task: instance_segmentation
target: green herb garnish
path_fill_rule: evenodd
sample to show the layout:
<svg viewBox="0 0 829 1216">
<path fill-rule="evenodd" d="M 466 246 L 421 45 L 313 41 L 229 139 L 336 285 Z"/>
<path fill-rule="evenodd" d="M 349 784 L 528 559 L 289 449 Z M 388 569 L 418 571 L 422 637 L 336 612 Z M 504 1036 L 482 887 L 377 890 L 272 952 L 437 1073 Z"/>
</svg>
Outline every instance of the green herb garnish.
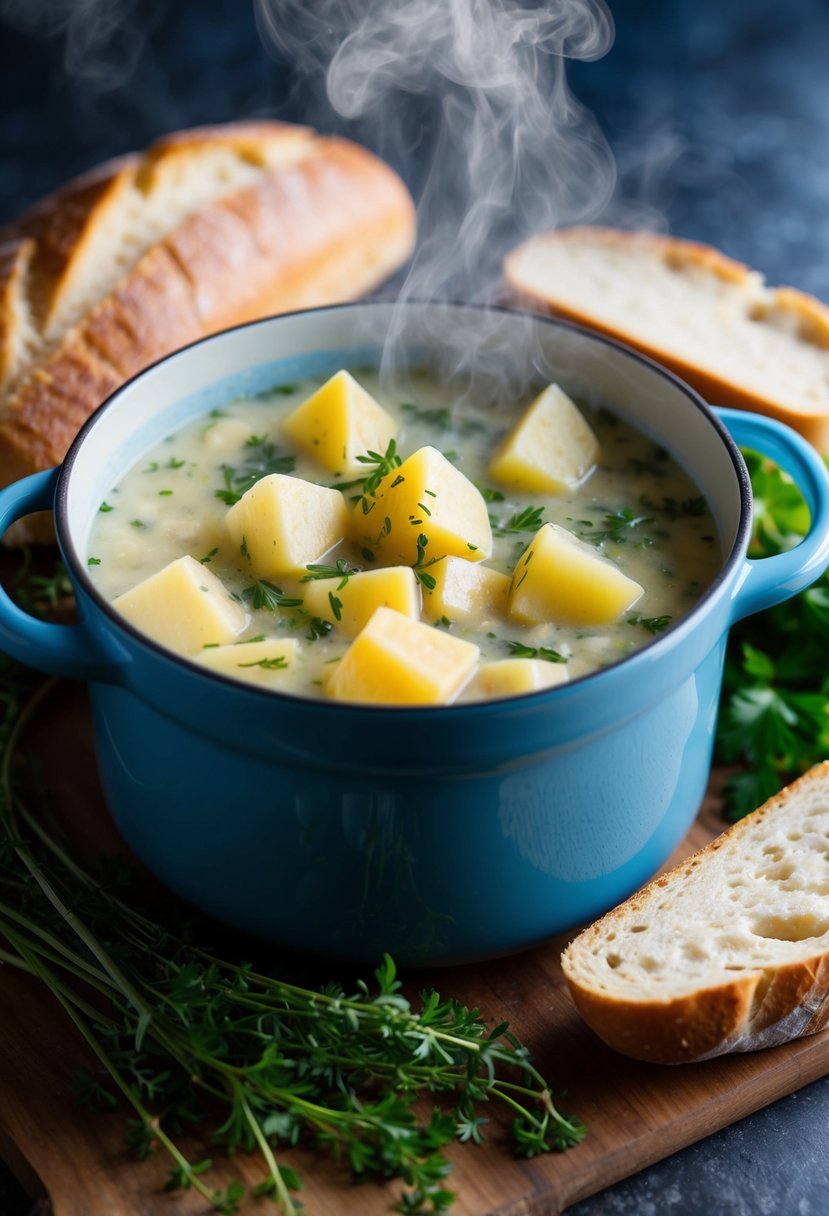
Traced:
<svg viewBox="0 0 829 1216">
<path fill-rule="evenodd" d="M 484 499 L 484 501 L 488 503 L 501 502 L 505 500 L 505 495 L 500 491 L 476 482 L 475 484 Z"/>
<path fill-rule="evenodd" d="M 299 581 L 306 582 L 315 580 L 336 578 L 340 580 L 336 589 L 338 591 L 345 587 L 351 575 L 360 572 L 359 567 L 353 565 L 344 558 L 339 558 L 333 565 L 322 563 L 312 563 L 306 566 L 307 574 Z"/>
<path fill-rule="evenodd" d="M 373 508 L 377 490 L 382 480 L 396 468 L 400 467 L 402 460 L 396 450 L 396 442 L 392 437 L 389 441 L 385 454 L 380 454 L 371 450 L 356 457 L 358 462 L 374 466 L 373 470 L 361 482 L 362 493 L 360 498 L 362 511 L 365 515 Z"/>
<path fill-rule="evenodd" d="M 275 444 L 259 436 L 250 436 L 245 446 L 250 449 L 250 454 L 246 456 L 241 466 L 237 467 L 226 464 L 222 464 L 223 488 L 215 490 L 214 494 L 228 506 L 234 505 L 259 479 L 272 474 L 291 474 L 296 464 L 294 456 L 282 452 Z"/>
<path fill-rule="evenodd" d="M 288 659 L 284 656 L 276 656 L 272 658 L 263 658 L 257 661 L 249 663 L 240 663 L 236 665 L 240 668 L 250 668 L 257 667 L 266 670 L 271 670 L 286 669 L 288 666 Z"/>
<path fill-rule="evenodd" d="M 503 523 L 499 522 L 494 516 L 490 515 L 490 520 L 493 532 L 498 535 L 503 535 L 528 531 L 536 531 L 543 525 L 543 507 L 535 507 L 529 506 L 512 515 L 509 520 Z"/>
<path fill-rule="evenodd" d="M 506 1024 L 489 1026 L 478 1012 L 428 990 L 413 1004 L 403 992 L 391 957 L 385 956 L 371 985 L 358 981 L 349 992 L 334 982 L 318 990 L 222 957 L 199 943 L 200 924 L 179 928 L 181 907 L 174 904 L 168 930 L 136 900 L 143 884 L 126 862 L 109 859 L 96 871 L 87 870 L 21 796 L 21 737 L 56 682 L 34 686 L 34 677 L 12 663 L 1 671 L 6 714 L 0 728 L 3 757 L 0 773 L 0 959 L 45 987 L 95 1058 L 95 1066 L 76 1075 L 75 1093 L 86 1104 L 130 1112 L 129 1144 L 140 1157 L 157 1150 L 170 1158 L 168 1189 L 193 1189 L 206 1207 L 231 1216 L 245 1197 L 245 1187 L 235 1179 L 220 1191 L 210 1185 L 210 1160 L 188 1157 L 177 1139 L 184 1127 L 192 1144 L 201 1125 L 210 1126 L 212 1141 L 223 1154 L 257 1153 L 263 1177 L 252 1193 L 272 1198 L 281 1216 L 296 1216 L 297 1173 L 280 1161 L 281 1151 L 299 1142 L 349 1165 L 356 1178 L 403 1179 L 400 1211 L 447 1211 L 454 1197 L 445 1184 L 451 1166 L 443 1150 L 456 1139 L 479 1143 L 486 1125 L 481 1104 L 501 1103 L 511 1111 L 515 1152 L 525 1157 L 568 1147 L 583 1139 L 584 1127 L 556 1110 L 548 1084 Z M 434 1109 L 423 1116 L 417 1103 L 424 1097 Z"/>
<path fill-rule="evenodd" d="M 435 589 L 436 581 L 434 576 L 428 572 L 428 568 L 443 559 L 439 557 L 433 557 L 427 561 L 424 556 L 429 542 L 428 537 L 421 532 L 416 541 L 417 559 L 413 569 L 415 576 L 422 586 L 430 591 Z"/>
<path fill-rule="evenodd" d="M 697 517 L 705 515 L 708 509 L 707 502 L 703 496 L 691 496 L 683 500 L 679 500 L 669 497 L 664 497 L 658 503 L 650 499 L 648 495 L 641 495 L 640 500 L 641 505 L 647 510 L 660 513 L 673 520 L 685 517 Z"/>
<path fill-rule="evenodd" d="M 242 599 L 254 610 L 267 609 L 274 612 L 277 608 L 298 607 L 302 605 L 302 599 L 285 595 L 279 587 L 265 580 L 256 579 L 253 584 L 242 591 Z"/>
<path fill-rule="evenodd" d="M 829 646 L 829 573 L 825 573 L 810 588 L 784 603 L 738 623 L 731 632 L 727 654 L 715 752 L 719 761 L 744 767 L 727 782 L 725 793 L 730 816 L 736 819 L 752 810 L 787 783 L 829 754 L 829 673 L 825 659 Z M 792 480 L 773 463 L 754 453 L 745 452 L 754 494 L 753 532 L 748 555 L 754 558 L 768 557 L 792 548 L 809 530 L 809 513 L 805 501 Z"/>
<path fill-rule="evenodd" d="M 644 617 L 637 613 L 629 613 L 625 619 L 628 624 L 634 626 L 641 626 L 652 634 L 656 634 L 666 630 L 672 619 L 672 615 L 664 615 L 652 617 Z"/>
<path fill-rule="evenodd" d="M 630 533 L 636 528 L 653 522 L 653 518 L 642 515 L 637 516 L 630 508 L 625 507 L 615 511 L 605 513 L 603 518 L 604 528 L 599 529 L 592 525 L 588 527 L 583 526 L 577 534 L 580 538 L 597 545 L 608 542 L 620 544 L 626 542 Z"/>
<path fill-rule="evenodd" d="M 333 623 L 318 617 L 311 617 L 308 623 L 308 632 L 305 637 L 309 641 L 314 641 L 327 636 L 333 631 Z"/>
<path fill-rule="evenodd" d="M 549 647 L 533 647 L 517 641 L 505 641 L 504 644 L 512 656 L 530 659 L 536 658 L 555 663 L 567 663 L 567 656 Z"/>
</svg>

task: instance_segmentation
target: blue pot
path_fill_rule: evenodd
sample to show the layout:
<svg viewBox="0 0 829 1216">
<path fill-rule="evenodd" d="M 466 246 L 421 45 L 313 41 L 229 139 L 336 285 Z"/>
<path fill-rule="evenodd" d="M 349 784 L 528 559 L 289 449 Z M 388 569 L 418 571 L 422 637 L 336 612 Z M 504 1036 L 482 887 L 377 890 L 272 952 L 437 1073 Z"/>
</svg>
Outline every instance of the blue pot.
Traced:
<svg viewBox="0 0 829 1216">
<path fill-rule="evenodd" d="M 0 645 L 29 665 L 89 681 L 101 777 L 110 810 L 133 852 L 168 886 L 208 913 L 275 942 L 336 957 L 373 961 L 387 949 L 402 963 L 446 963 L 518 950 L 603 913 L 653 874 L 687 833 L 701 802 L 709 772 L 727 631 L 734 621 L 792 596 L 818 577 L 829 562 L 829 482 L 822 460 L 799 436 L 773 420 L 731 411 L 714 412 L 674 376 L 618 344 L 548 318 L 455 305 L 367 303 L 276 317 L 221 334 L 168 357 L 121 388 L 87 423 L 60 469 L 34 475 L 0 492 L 0 530 L 34 510 L 54 510 L 58 540 L 77 593 L 79 624 L 62 626 L 36 621 L 0 595 Z M 600 672 L 549 690 L 501 701 L 429 709 L 381 708 L 293 698 L 233 682 L 165 652 L 122 620 L 94 588 L 84 568 L 87 539 L 102 499 L 128 468 L 166 435 L 231 395 L 297 377 L 380 360 L 387 333 L 419 362 L 499 368 L 518 386 L 541 373 L 577 394 L 608 403 L 681 461 L 712 506 L 725 556 L 720 574 L 692 611 L 637 653 Z M 764 452 L 790 471 L 807 499 L 813 520 L 809 536 L 791 552 L 760 561 L 746 560 L 751 514 L 750 482 L 735 442 Z"/>
</svg>

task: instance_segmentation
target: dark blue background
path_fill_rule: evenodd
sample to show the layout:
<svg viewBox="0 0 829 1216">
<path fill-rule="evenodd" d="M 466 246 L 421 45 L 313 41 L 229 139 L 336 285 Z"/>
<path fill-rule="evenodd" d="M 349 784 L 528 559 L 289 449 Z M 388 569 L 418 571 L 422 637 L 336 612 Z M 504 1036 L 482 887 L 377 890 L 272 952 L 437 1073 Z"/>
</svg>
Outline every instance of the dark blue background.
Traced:
<svg viewBox="0 0 829 1216">
<path fill-rule="evenodd" d="M 626 206 L 675 233 L 709 242 L 762 271 L 772 283 L 789 283 L 829 300 L 829 3 L 813 0 L 609 0 L 618 28 L 613 50 L 597 63 L 572 65 L 570 80 L 576 94 L 595 114 L 616 155 Z M 250 6 L 237 0 L 139 0 L 121 9 L 130 19 L 110 40 L 96 27 L 85 31 L 93 50 L 80 56 L 61 35 L 36 35 L 11 25 L 12 0 L 0 0 L 0 224 L 74 173 L 113 154 L 144 146 L 166 129 L 233 118 L 263 116 L 304 119 L 312 102 L 317 123 L 325 107 L 297 86 L 289 64 L 271 61 L 262 51 Z M 829 1080 L 825 1080 L 571 1210 L 574 1216 L 695 1216 L 703 1210 L 723 1216 L 825 1216 L 829 1211 Z M 0 1215 L 17 1216 L 29 1206 L 0 1168 Z M 330 127 L 362 135 L 330 115 Z M 30 13 L 42 8 L 41 0 L 15 6 Z M 430 119 L 426 106 L 412 120 Z"/>
</svg>

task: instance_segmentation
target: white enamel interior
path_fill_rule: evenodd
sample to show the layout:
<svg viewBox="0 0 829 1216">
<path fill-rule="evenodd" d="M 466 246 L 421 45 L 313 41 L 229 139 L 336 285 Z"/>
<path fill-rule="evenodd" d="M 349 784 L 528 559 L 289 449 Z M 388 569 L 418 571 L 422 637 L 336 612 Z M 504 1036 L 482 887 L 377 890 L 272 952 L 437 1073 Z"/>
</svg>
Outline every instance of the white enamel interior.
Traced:
<svg viewBox="0 0 829 1216">
<path fill-rule="evenodd" d="M 228 331 L 175 354 L 138 376 L 113 396 L 84 429 L 70 455 L 72 466 L 66 496 L 68 539 L 83 563 L 89 532 L 103 498 L 142 454 L 194 417 L 222 404 L 233 396 L 314 374 L 328 375 L 342 365 L 391 364 L 406 350 L 419 366 L 427 359 L 462 376 L 468 367 L 478 377 L 496 376 L 518 394 L 540 379 L 559 382 L 566 391 L 611 408 L 666 448 L 687 470 L 709 502 L 718 525 L 724 558 L 732 551 L 740 518 L 740 490 L 732 457 L 716 426 L 689 390 L 652 364 L 596 337 L 527 314 L 483 310 L 462 305 L 367 303 L 286 315 Z"/>
</svg>

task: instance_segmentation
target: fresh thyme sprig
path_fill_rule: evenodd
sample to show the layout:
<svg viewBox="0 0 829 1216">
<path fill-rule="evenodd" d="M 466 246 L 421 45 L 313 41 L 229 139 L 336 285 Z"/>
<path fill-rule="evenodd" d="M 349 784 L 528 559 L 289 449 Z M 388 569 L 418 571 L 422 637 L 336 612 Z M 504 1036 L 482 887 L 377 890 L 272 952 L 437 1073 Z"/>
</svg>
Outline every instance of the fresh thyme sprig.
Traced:
<svg viewBox="0 0 829 1216">
<path fill-rule="evenodd" d="M 417 559 L 413 569 L 416 578 L 426 590 L 433 591 L 436 585 L 436 579 L 429 571 L 429 567 L 443 559 L 439 555 L 426 560 L 426 551 L 429 541 L 427 534 L 419 533 L 416 543 Z"/>
<path fill-rule="evenodd" d="M 344 558 L 338 558 L 334 564 L 314 563 L 306 565 L 307 574 L 301 578 L 301 582 L 336 578 L 340 579 L 336 590 L 340 590 L 345 587 L 351 575 L 360 572 L 360 568 L 349 562 Z"/>
<path fill-rule="evenodd" d="M 277 608 L 300 607 L 304 601 L 300 598 L 290 596 L 286 594 L 277 586 L 265 580 L 255 579 L 252 585 L 245 588 L 241 593 L 243 601 L 254 610 L 266 609 L 275 612 Z"/>
<path fill-rule="evenodd" d="M 478 1011 L 432 992 L 422 994 L 417 1007 L 403 994 L 393 961 L 387 955 L 375 973 L 375 987 L 360 982 L 350 994 L 334 983 L 316 991 L 220 958 L 185 934 L 168 930 L 129 902 L 130 869 L 109 859 L 100 873 L 89 872 L 33 813 L 21 791 L 21 740 L 33 716 L 55 687 L 5 659 L 0 660 L 0 697 L 6 710 L 0 728 L 0 961 L 30 973 L 50 992 L 98 1062 L 75 1079 L 78 1099 L 105 1109 L 130 1108 L 129 1141 L 139 1157 L 162 1151 L 170 1158 L 168 1189 L 192 1189 L 213 1209 L 228 1216 L 238 1211 L 246 1189 L 237 1179 L 218 1189 L 210 1184 L 211 1159 L 190 1160 L 177 1144 L 177 1130 L 205 1122 L 213 1143 L 226 1153 L 258 1152 L 263 1177 L 251 1193 L 271 1198 L 284 1216 L 297 1216 L 298 1175 L 278 1159 L 282 1149 L 300 1142 L 334 1154 L 358 1179 L 400 1177 L 406 1185 L 397 1209 L 407 1213 L 447 1211 L 455 1198 L 445 1181 L 452 1167 L 442 1151 L 454 1139 L 480 1143 L 486 1121 L 479 1113 L 481 1103 L 500 1102 L 513 1114 L 514 1151 L 526 1157 L 579 1143 L 585 1132 L 579 1122 L 558 1112 L 548 1086 L 506 1024 L 489 1028 Z M 440 1107 L 420 1120 L 414 1102 L 423 1094 L 440 1095 Z"/>
</svg>

